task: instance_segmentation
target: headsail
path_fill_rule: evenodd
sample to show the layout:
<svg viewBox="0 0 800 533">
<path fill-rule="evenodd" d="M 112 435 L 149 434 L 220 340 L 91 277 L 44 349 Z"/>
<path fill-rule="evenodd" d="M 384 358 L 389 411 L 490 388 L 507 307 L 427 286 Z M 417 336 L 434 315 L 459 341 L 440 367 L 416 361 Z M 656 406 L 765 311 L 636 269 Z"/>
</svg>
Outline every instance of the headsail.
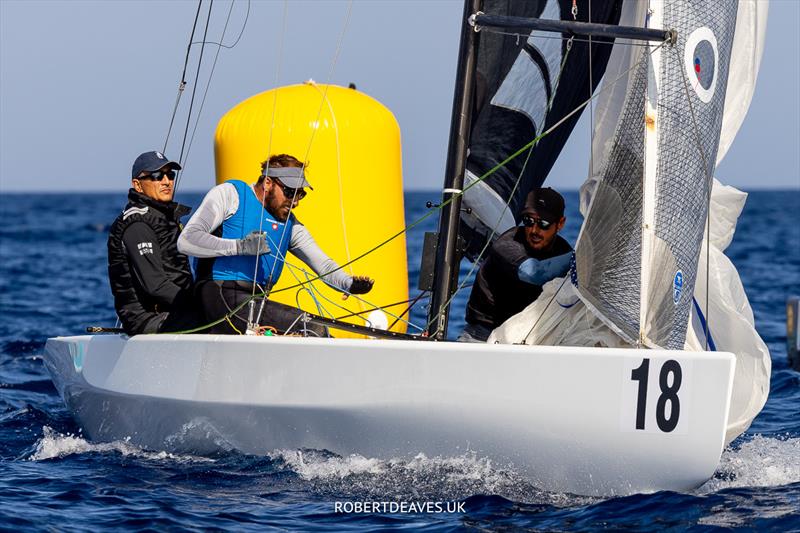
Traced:
<svg viewBox="0 0 800 533">
<path fill-rule="evenodd" d="M 477 89 L 465 187 L 571 112 L 589 97 L 603 76 L 611 51 L 608 39 L 594 38 L 591 50 L 584 38 L 576 40 L 568 51 L 568 43 L 557 34 L 532 31 L 527 37 L 482 31 L 477 62 Z M 581 114 L 577 113 L 541 141 L 527 154 L 521 155 L 464 193 L 464 206 L 471 209 L 471 214 L 462 216 L 461 232 L 468 244 L 468 255 L 472 256 L 480 250 L 494 228 L 499 233 L 515 224 L 515 218 L 529 189 L 542 185 Z M 518 2 L 503 0 L 486 0 L 482 11 L 489 14 L 572 21 L 573 0 L 545 0 Z M 576 20 L 609 24 L 619 23 L 622 0 L 581 0 L 573 4 L 577 7 Z"/>
<path fill-rule="evenodd" d="M 684 344 L 708 206 L 711 183 L 717 153 L 737 11 L 737 1 L 693 2 L 682 0 L 650 1 L 648 26 L 675 29 L 679 37 L 677 45 L 653 45 L 641 51 L 629 82 L 626 99 L 614 134 L 607 144 L 609 148 L 598 168 L 599 174 L 588 215 L 577 245 L 577 268 L 580 297 L 626 341 L 679 350 Z"/>
<path fill-rule="evenodd" d="M 725 442 L 729 443 L 746 429 L 764 405 L 769 391 L 771 361 L 768 349 L 754 327 L 753 314 L 735 267 L 723 253 L 733 237 L 737 218 L 744 204 L 745 194 L 715 181 L 711 193 L 708 229 L 702 231 L 703 243 L 701 247 L 685 344 L 681 348 L 688 350 L 720 350 L 734 353 L 737 360 Z M 506 322 L 491 335 L 490 342 L 556 345 L 625 346 L 618 329 L 608 318 L 580 305 L 578 288 L 561 280 L 554 280 L 545 286 L 542 296 L 522 312 Z M 641 96 L 634 96 L 642 80 L 640 70 L 647 59 L 645 51 L 637 47 L 615 46 L 606 73 L 606 80 L 619 80 L 599 95 L 596 106 L 593 165 L 581 190 L 581 211 L 586 215 L 596 192 L 610 186 L 604 180 L 626 151 L 619 145 L 626 127 L 624 110 L 632 110 L 642 117 Z M 763 46 L 767 13 L 766 2 L 741 2 L 738 7 L 721 130 L 716 161 L 720 160 L 742 122 L 753 93 Z M 620 25 L 643 26 L 649 6 L 645 1 L 624 4 Z M 600 211 L 595 202 L 586 223 L 612 230 L 609 221 L 621 216 L 612 210 Z M 587 254 L 593 251 L 584 240 L 578 254 Z M 619 260 L 609 253 L 608 258 L 612 266 L 618 266 Z M 602 234 L 596 227 L 592 232 L 602 244 Z M 630 136 L 636 139 L 634 147 L 642 143 L 641 134 Z M 644 163 L 629 157 L 628 161 L 643 167 Z M 625 180 L 618 180 L 618 187 L 623 188 Z M 579 262 L 591 261 L 591 257 L 583 257 Z M 690 151 L 683 159 L 698 152 Z M 639 98 L 632 106 L 631 98 Z"/>
</svg>

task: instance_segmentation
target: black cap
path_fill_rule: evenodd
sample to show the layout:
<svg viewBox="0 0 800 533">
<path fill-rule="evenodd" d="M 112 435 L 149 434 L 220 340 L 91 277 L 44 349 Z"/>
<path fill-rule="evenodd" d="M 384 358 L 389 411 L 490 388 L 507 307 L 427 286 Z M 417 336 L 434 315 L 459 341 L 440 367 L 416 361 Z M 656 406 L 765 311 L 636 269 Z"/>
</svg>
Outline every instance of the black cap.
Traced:
<svg viewBox="0 0 800 533">
<path fill-rule="evenodd" d="M 558 192 L 550 187 L 533 189 L 527 196 L 521 215 L 535 215 L 548 222 L 554 223 L 559 221 L 564 215 L 565 202 L 563 198 Z"/>
<path fill-rule="evenodd" d="M 143 172 L 153 172 L 167 166 L 180 171 L 181 167 L 176 161 L 171 161 L 160 152 L 156 151 L 152 151 L 143 153 L 137 157 L 132 166 L 132 179 L 137 177 Z"/>
</svg>

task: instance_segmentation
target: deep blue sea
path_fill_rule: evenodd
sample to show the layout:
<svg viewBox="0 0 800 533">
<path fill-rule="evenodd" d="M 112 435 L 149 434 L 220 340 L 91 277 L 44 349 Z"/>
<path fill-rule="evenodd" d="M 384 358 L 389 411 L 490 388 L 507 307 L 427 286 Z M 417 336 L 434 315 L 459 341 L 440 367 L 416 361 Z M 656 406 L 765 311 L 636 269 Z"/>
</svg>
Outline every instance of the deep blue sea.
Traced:
<svg viewBox="0 0 800 533">
<path fill-rule="evenodd" d="M 0 194 L 0 530 L 236 530 L 369 531 L 380 529 L 442 531 L 458 529 L 560 531 L 572 530 L 697 531 L 732 529 L 759 531 L 800 531 L 800 374 L 787 368 L 785 298 L 800 293 L 800 190 L 751 193 L 728 254 L 739 270 L 754 311 L 757 329 L 770 348 L 773 364 L 771 391 L 767 405 L 748 431 L 724 451 L 717 474 L 703 486 L 689 493 L 668 492 L 603 499 L 544 492 L 477 456 L 429 457 L 384 461 L 366 457 L 341 457 L 325 452 L 299 454 L 285 451 L 266 458 L 232 453 L 206 457 L 145 451 L 126 442 L 94 443 L 85 441 L 52 385 L 41 358 L 46 337 L 81 334 L 87 325 L 114 326 L 114 314 L 106 274 L 106 239 L 108 226 L 125 203 L 124 194 Z M 335 512 L 335 502 L 367 501 L 442 501 L 463 503 L 463 513 L 344 514 Z M 408 234 L 410 294 L 415 295 L 423 232 L 435 229 L 432 216 Z M 437 193 L 412 192 L 405 196 L 408 223 L 426 213 L 425 200 L 438 201 Z M 566 194 L 569 209 L 565 236 L 573 243 L 578 232 L 577 193 Z M 462 326 L 468 287 L 455 300 L 449 336 L 455 336 Z M 178 194 L 178 201 L 197 206 L 201 194 Z M 411 315 L 413 323 L 424 323 L 425 311 L 420 304 Z"/>
</svg>

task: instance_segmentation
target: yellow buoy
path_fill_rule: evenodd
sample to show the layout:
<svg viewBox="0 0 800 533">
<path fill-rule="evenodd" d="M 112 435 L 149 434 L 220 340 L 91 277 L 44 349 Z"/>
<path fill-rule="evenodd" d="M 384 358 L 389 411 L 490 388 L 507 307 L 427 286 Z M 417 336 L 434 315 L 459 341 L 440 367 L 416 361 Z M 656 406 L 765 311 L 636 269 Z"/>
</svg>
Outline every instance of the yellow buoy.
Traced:
<svg viewBox="0 0 800 533">
<path fill-rule="evenodd" d="M 369 251 L 401 231 L 405 227 L 402 182 L 400 128 L 391 112 L 376 100 L 357 90 L 309 82 L 270 90 L 253 96 L 235 106 L 220 119 L 215 136 L 216 179 L 218 184 L 232 178 L 254 184 L 260 174 L 260 163 L 270 155 L 285 153 L 307 162 L 306 175 L 313 188 L 295 210 L 295 215 L 308 229 L 324 252 L 341 265 L 351 262 L 345 269 L 350 275 L 368 275 L 376 280 L 372 292 L 362 296 L 363 302 L 352 296 L 343 302 L 341 294 L 318 281 L 312 283 L 313 289 L 289 287 L 316 276 L 305 265 L 290 254 L 284 272 L 269 298 L 315 313 L 363 325 L 392 324 L 408 305 L 400 304 L 377 312 L 369 310 L 408 300 L 408 283 L 405 234 L 401 235 L 374 251 Z M 391 329 L 406 332 L 405 323 L 399 319 Z M 355 336 L 341 331 L 331 331 L 336 336 Z"/>
</svg>

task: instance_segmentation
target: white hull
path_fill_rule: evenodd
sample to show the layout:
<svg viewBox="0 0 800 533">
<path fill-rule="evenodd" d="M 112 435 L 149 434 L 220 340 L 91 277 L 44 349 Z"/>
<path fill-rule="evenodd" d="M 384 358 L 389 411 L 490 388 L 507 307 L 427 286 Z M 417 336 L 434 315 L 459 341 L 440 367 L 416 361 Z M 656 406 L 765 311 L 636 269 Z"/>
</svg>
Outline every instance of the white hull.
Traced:
<svg viewBox="0 0 800 533">
<path fill-rule="evenodd" d="M 129 339 L 117 336 L 86 336 L 49 339 L 44 360 L 62 397 L 89 438 L 100 441 L 127 439 L 149 449 L 209 453 L 221 448 L 262 455 L 277 449 L 312 448 L 385 459 L 417 455 L 454 456 L 469 451 L 491 459 L 496 466 L 513 468 L 543 489 L 591 495 L 625 494 L 661 490 L 686 490 L 701 484 L 713 474 L 722 452 L 734 370 L 734 355 L 726 353 L 417 342 L 412 341 L 185 335 L 142 335 Z M 666 360 L 676 361 L 682 377 L 676 388 L 674 371 L 659 384 Z M 634 380 L 631 373 L 649 359 L 649 375 Z"/>
</svg>

